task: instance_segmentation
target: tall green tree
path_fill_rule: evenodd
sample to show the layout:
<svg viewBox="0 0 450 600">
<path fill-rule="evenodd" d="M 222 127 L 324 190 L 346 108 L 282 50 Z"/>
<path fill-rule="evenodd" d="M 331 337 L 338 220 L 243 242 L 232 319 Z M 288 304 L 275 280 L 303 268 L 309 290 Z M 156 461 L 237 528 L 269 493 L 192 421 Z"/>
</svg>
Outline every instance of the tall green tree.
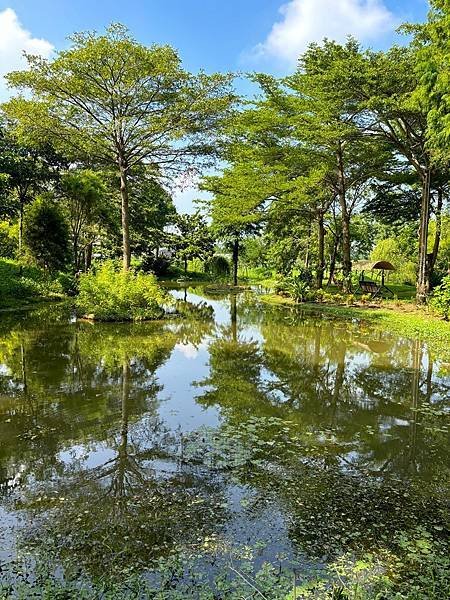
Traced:
<svg viewBox="0 0 450 600">
<path fill-rule="evenodd" d="M 201 260 L 206 260 L 213 254 L 214 246 L 214 239 L 205 219 L 199 212 L 192 214 L 178 214 L 174 220 L 175 226 L 175 231 L 172 235 L 172 240 L 171 245 L 175 251 L 178 259 L 183 263 L 184 269 L 184 274 L 187 275 L 187 271 L 188 261 L 197 258 Z"/>
<path fill-rule="evenodd" d="M 37 56 L 27 56 L 29 70 L 9 74 L 8 81 L 16 89 L 31 92 L 31 99 L 20 96 L 9 101 L 3 108 L 15 122 L 24 137 L 50 140 L 77 159 L 105 165 L 116 170 L 120 184 L 123 249 L 123 268 L 129 269 L 131 255 L 129 214 L 130 194 L 129 175 L 133 168 L 144 163 L 150 165 L 156 178 L 170 170 L 185 170 L 196 158 L 210 154 L 212 150 L 211 142 L 218 130 L 218 123 L 232 102 L 233 97 L 229 88 L 230 77 L 226 75 L 192 75 L 183 69 L 178 54 L 169 46 L 144 46 L 135 41 L 124 26 L 117 24 L 110 26 L 103 35 L 90 32 L 73 35 L 71 47 L 58 53 L 55 59 L 49 61 Z"/>
<path fill-rule="evenodd" d="M 344 46 L 326 40 L 321 47 L 313 43 L 300 58 L 297 71 L 291 76 L 280 80 L 264 74 L 258 74 L 252 78 L 261 88 L 263 95 L 234 119 L 229 152 L 224 155 L 235 166 L 238 162 L 243 169 L 254 169 L 253 179 L 265 184 L 268 203 L 268 226 L 274 233 L 277 245 L 285 245 L 282 254 L 289 254 L 288 262 L 293 266 L 300 250 L 305 254 L 305 262 L 309 267 L 311 252 L 313 230 L 317 230 L 316 259 L 317 285 L 321 286 L 325 264 L 325 249 L 326 215 L 337 200 L 340 214 L 339 234 L 345 287 L 350 287 L 351 257 L 351 219 L 365 195 L 368 182 L 375 178 L 387 159 L 389 152 L 386 144 L 364 135 L 359 126 L 362 111 L 354 94 L 354 88 L 360 86 L 363 75 L 364 56 L 356 41 L 350 40 Z"/>
<path fill-rule="evenodd" d="M 331 194 L 338 200 L 342 224 L 342 266 L 345 288 L 349 289 L 351 268 L 351 236 L 350 223 L 352 214 L 359 199 L 363 184 L 375 177 L 385 161 L 384 148 L 363 135 L 359 125 L 362 111 L 354 95 L 354 89 L 359 87 L 364 76 L 364 56 L 358 43 L 351 38 L 344 46 L 325 39 L 322 45 L 312 44 L 300 58 L 298 70 L 284 82 L 290 92 L 287 105 L 290 111 L 294 135 L 302 144 L 306 144 L 320 156 L 320 163 L 325 171 L 323 181 L 328 183 Z"/>
<path fill-rule="evenodd" d="M 4 119 L 0 126 L 0 171 L 2 183 L 0 187 L 0 194 L 4 200 L 2 208 L 3 213 L 18 218 L 18 249 L 20 254 L 22 247 L 24 210 L 27 205 L 33 201 L 37 193 L 44 190 L 53 182 L 57 180 L 60 168 L 65 166 L 65 160 L 56 153 L 50 144 L 46 143 L 28 144 L 20 143 L 16 138 L 10 123 L 9 125 Z"/>
<path fill-rule="evenodd" d="M 394 47 L 386 52 L 367 53 L 366 65 L 361 66 L 362 79 L 360 87 L 354 87 L 354 94 L 359 100 L 364 116 L 359 125 L 365 133 L 387 142 L 414 170 L 420 182 L 421 192 L 418 244 L 417 301 L 423 304 L 429 291 L 431 270 L 428 255 L 427 241 L 429 221 L 432 207 L 433 189 L 439 188 L 440 173 L 433 161 L 427 141 L 427 106 L 417 96 L 418 77 L 416 71 L 418 56 L 416 50 L 411 47 Z"/>
<path fill-rule="evenodd" d="M 316 219 L 323 224 L 324 211 L 318 210 L 324 194 L 305 190 L 313 186 L 308 177 L 317 182 L 317 163 L 321 161 L 314 149 L 298 138 L 294 124 L 289 95 L 282 83 L 273 77 L 259 73 L 253 79 L 261 88 L 263 94 L 254 101 L 248 103 L 243 111 L 236 113 L 232 121 L 225 148 L 224 157 L 230 165 L 221 177 L 207 177 L 203 186 L 214 194 L 212 206 L 216 215 L 215 222 L 226 226 L 221 228 L 229 237 L 231 229 L 248 233 L 258 228 L 262 220 L 266 221 L 266 230 L 273 238 L 270 243 L 271 250 L 280 257 L 273 264 L 279 272 L 286 273 L 291 270 L 303 249 L 307 260 L 309 255 L 308 247 L 304 247 L 305 236 L 296 234 L 304 230 L 312 229 L 311 222 Z"/>
<path fill-rule="evenodd" d="M 62 175 L 60 186 L 65 205 L 69 223 L 72 246 L 73 264 L 75 273 L 79 270 L 81 265 L 81 257 L 91 242 L 91 236 L 87 236 L 89 226 L 93 227 L 100 218 L 102 206 L 105 201 L 107 193 L 106 187 L 101 174 L 91 170 L 82 169 L 78 170 L 69 170 Z"/>
<path fill-rule="evenodd" d="M 47 195 L 39 196 L 29 207 L 24 218 L 24 243 L 37 264 L 51 271 L 63 269 L 67 265 L 70 255 L 69 228 L 61 208 L 52 198 Z"/>
<path fill-rule="evenodd" d="M 427 115 L 427 135 L 433 158 L 437 161 L 442 161 L 446 163 L 450 160 L 450 100 L 448 94 L 450 71 L 450 5 L 448 0 L 430 0 L 430 9 L 427 22 L 420 25 L 405 27 L 409 32 L 413 32 L 415 35 L 413 44 L 417 50 L 416 72 L 419 78 L 417 95 L 428 110 Z"/>
<path fill-rule="evenodd" d="M 264 217 L 265 191 L 258 183 L 258 177 L 254 178 L 254 173 L 251 166 L 238 163 L 230 168 L 225 170 L 221 176 L 211 176 L 204 178 L 201 185 L 202 189 L 210 191 L 213 195 L 209 205 L 209 213 L 212 219 L 212 228 L 216 237 L 224 242 L 232 250 L 233 276 L 233 285 L 238 285 L 238 271 L 239 253 L 244 237 L 256 234 Z"/>
</svg>

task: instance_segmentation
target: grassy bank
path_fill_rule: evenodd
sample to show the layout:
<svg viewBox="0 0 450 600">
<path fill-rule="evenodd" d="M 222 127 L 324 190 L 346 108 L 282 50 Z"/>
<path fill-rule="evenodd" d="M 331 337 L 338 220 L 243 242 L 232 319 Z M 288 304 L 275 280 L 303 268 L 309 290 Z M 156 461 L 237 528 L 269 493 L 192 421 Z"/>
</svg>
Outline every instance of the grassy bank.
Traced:
<svg viewBox="0 0 450 600">
<path fill-rule="evenodd" d="M 320 303 L 296 303 L 293 299 L 274 294 L 267 294 L 260 297 L 262 301 L 269 304 L 295 307 L 341 319 L 359 319 L 409 339 L 419 339 L 427 344 L 434 355 L 445 363 L 450 363 L 450 323 L 443 320 L 410 303 L 401 302 L 385 301 L 381 305 L 357 306 L 332 305 Z"/>
<path fill-rule="evenodd" d="M 282 281 L 282 276 L 270 270 L 259 268 L 243 268 L 239 270 L 239 281 L 253 285 L 259 285 L 266 288 L 274 288 Z M 413 300 L 416 295 L 416 290 L 415 286 L 390 281 L 386 281 L 386 284 L 396 299 L 403 300 Z M 335 285 L 324 285 L 324 291 L 334 294 L 343 292 Z"/>
<path fill-rule="evenodd" d="M 161 282 L 179 283 L 195 281 L 193 282 L 207 282 L 212 280 L 211 276 L 203 271 L 193 268 L 197 265 L 189 265 L 186 274 L 183 269 L 175 265 L 171 265 L 166 274 L 162 275 L 158 275 L 158 280 Z"/>
<path fill-rule="evenodd" d="M 41 302 L 52 300 L 57 300 L 63 298 L 67 292 L 71 284 L 71 279 L 68 275 L 61 273 L 50 275 L 42 269 L 29 265 L 24 265 L 17 261 L 13 260 L 0 258 L 0 309 L 8 309 L 21 308 Z"/>
</svg>

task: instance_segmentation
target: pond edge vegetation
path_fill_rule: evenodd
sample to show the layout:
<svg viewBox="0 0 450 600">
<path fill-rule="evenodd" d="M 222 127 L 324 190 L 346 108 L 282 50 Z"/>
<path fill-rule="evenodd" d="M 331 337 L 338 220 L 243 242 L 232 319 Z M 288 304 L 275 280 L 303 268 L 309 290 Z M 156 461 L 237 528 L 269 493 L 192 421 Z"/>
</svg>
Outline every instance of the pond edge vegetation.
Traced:
<svg viewBox="0 0 450 600">
<path fill-rule="evenodd" d="M 412 305 L 405 305 L 396 306 L 395 301 L 383 302 L 366 306 L 362 304 L 343 304 L 319 302 L 310 302 L 298 303 L 293 298 L 279 295 L 274 293 L 268 293 L 260 296 L 261 301 L 268 304 L 294 309 L 303 310 L 342 320 L 351 320 L 356 319 L 369 323 L 375 327 L 386 329 L 393 333 L 405 338 L 414 340 L 419 339 L 426 343 L 435 356 L 445 362 L 450 364 L 450 323 L 437 315 Z"/>
</svg>

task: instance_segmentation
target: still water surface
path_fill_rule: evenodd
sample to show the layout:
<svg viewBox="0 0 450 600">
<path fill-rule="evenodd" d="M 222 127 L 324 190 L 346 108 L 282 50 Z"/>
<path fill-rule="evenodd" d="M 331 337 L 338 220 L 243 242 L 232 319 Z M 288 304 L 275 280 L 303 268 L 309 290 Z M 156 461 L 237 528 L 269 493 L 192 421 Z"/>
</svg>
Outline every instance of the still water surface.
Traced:
<svg viewBox="0 0 450 600">
<path fill-rule="evenodd" d="M 52 307 L 0 319 L 0 561 L 7 563 L 25 552 L 37 557 L 50 551 L 69 569 L 75 565 L 89 576 L 134 571 L 150 573 L 163 560 L 195 558 L 199 568 L 210 572 L 222 565 L 251 559 L 255 569 L 266 561 L 279 565 L 293 561 L 308 571 L 343 551 L 361 552 L 388 544 L 397 531 L 412 529 L 425 520 L 440 532 L 449 461 L 446 419 L 450 394 L 450 374 L 421 342 L 403 339 L 360 323 L 326 318 L 317 314 L 263 305 L 253 293 L 222 297 L 205 295 L 201 288 L 171 291 L 179 301 L 186 318 L 139 324 L 94 324 L 74 321 L 64 308 Z"/>
</svg>

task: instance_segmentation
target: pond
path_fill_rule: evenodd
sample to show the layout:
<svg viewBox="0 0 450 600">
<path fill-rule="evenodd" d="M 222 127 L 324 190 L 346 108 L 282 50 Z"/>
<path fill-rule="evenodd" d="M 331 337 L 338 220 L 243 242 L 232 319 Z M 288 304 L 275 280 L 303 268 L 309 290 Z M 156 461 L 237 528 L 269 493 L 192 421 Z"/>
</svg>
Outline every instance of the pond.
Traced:
<svg viewBox="0 0 450 600">
<path fill-rule="evenodd" d="M 52 564 L 58 577 L 75 577 L 80 581 L 117 580 L 141 574 L 156 589 L 172 589 L 186 598 L 206 583 L 218 599 L 227 596 L 223 590 L 235 580 L 256 589 L 259 573 L 294 572 L 302 579 L 347 552 L 353 556 L 390 548 L 397 536 L 423 527 L 441 537 L 444 531 L 449 458 L 447 419 L 450 394 L 450 373 L 422 342 L 407 340 L 356 321 L 333 319 L 310 311 L 268 306 L 253 292 L 227 296 L 210 296 L 201 287 L 171 291 L 184 318 L 137 324 L 96 324 L 75 321 L 67 308 L 54 305 L 27 313 L 3 314 L 0 323 L 0 577 L 35 577 L 39 563 Z"/>
</svg>

